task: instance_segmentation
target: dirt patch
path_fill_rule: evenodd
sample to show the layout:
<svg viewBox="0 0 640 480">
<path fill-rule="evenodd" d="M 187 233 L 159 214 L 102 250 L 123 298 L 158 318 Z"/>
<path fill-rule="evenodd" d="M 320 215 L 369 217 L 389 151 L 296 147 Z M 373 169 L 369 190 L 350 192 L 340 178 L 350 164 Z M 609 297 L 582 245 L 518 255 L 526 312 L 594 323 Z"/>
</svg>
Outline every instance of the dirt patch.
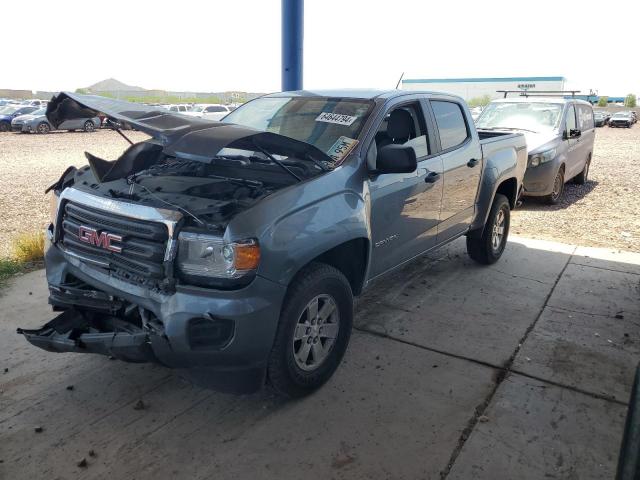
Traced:
<svg viewBox="0 0 640 480">
<path fill-rule="evenodd" d="M 48 199 L 44 194 L 44 190 L 58 179 L 62 172 L 70 165 L 80 166 L 86 164 L 85 150 L 105 159 L 114 159 L 129 146 L 116 132 L 109 130 L 101 130 L 93 133 L 77 132 L 62 132 L 45 135 L 10 133 L 0 133 L 0 207 L 3 217 L 0 227 L 0 258 L 9 256 L 12 240 L 22 233 L 33 232 L 44 229 L 49 221 L 49 210 Z M 139 132 L 125 132 L 134 141 L 140 141 L 149 137 Z"/>
</svg>

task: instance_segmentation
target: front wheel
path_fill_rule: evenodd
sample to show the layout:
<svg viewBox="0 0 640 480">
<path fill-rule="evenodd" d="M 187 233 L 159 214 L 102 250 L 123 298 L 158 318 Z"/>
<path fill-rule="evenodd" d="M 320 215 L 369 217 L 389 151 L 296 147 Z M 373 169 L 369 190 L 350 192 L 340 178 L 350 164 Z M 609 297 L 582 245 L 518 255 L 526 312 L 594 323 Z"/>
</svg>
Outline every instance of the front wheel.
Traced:
<svg viewBox="0 0 640 480">
<path fill-rule="evenodd" d="M 548 195 L 544 197 L 545 202 L 551 205 L 555 205 L 559 203 L 562 197 L 564 189 L 564 171 L 562 167 L 558 171 L 554 180 L 552 192 Z"/>
<path fill-rule="evenodd" d="M 46 134 L 50 132 L 50 128 L 49 124 L 45 122 L 41 122 L 37 127 L 36 130 L 39 134 Z"/>
<path fill-rule="evenodd" d="M 467 251 L 470 257 L 478 263 L 487 265 L 492 264 L 499 260 L 506 246 L 509 231 L 510 219 L 510 205 L 507 197 L 501 194 L 496 194 L 489 214 L 482 235 L 478 237 L 473 235 L 467 236 Z"/>
<path fill-rule="evenodd" d="M 267 376 L 270 383 L 277 391 L 288 397 L 299 397 L 309 394 L 325 383 L 333 374 L 339 365 L 347 347 L 351 334 L 353 314 L 353 297 L 350 285 L 344 275 L 334 267 L 319 263 L 312 263 L 301 271 L 292 282 L 285 299 L 274 343 L 268 364 Z"/>
<path fill-rule="evenodd" d="M 0 122 L 0 132 L 7 132 L 11 130 L 10 124 L 9 124 L 5 122 Z"/>
<path fill-rule="evenodd" d="M 93 123 L 94 122 L 89 120 L 84 123 L 84 128 L 83 126 L 84 131 L 89 133 L 95 131 L 95 124 Z"/>
</svg>

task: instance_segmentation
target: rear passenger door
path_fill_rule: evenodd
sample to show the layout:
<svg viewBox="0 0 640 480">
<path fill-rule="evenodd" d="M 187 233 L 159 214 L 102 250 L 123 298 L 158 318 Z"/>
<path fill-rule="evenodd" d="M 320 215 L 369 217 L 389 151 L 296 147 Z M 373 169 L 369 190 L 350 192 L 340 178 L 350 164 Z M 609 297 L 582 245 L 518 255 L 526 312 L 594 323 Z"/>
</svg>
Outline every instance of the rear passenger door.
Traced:
<svg viewBox="0 0 640 480">
<path fill-rule="evenodd" d="M 443 193 L 439 227 L 437 237 L 437 243 L 441 243 L 465 231 L 471 223 L 474 216 L 476 199 L 483 166 L 482 161 L 482 153 L 478 139 L 463 106 L 453 99 L 430 99 L 430 103 L 437 131 L 437 138 L 442 159 L 444 174 Z"/>
</svg>

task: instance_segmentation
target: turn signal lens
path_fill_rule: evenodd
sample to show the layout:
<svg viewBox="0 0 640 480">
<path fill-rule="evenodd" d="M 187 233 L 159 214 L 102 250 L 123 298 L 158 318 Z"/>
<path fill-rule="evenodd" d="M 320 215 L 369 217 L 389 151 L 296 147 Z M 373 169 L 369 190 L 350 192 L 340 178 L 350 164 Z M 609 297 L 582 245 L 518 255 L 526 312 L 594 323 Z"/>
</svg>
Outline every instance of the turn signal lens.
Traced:
<svg viewBox="0 0 640 480">
<path fill-rule="evenodd" d="M 260 250 L 258 245 L 255 241 L 251 241 L 248 243 L 235 243 L 235 260 L 234 265 L 236 270 L 244 271 L 249 270 L 256 270 L 259 264 L 260 258 Z"/>
</svg>

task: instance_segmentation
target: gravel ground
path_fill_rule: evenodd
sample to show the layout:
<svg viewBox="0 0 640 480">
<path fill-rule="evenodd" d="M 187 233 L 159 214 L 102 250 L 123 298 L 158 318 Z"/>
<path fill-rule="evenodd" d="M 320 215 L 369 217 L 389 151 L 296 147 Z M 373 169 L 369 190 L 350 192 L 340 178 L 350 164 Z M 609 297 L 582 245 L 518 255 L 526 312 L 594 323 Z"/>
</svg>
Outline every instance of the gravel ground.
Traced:
<svg viewBox="0 0 640 480">
<path fill-rule="evenodd" d="M 607 127 L 597 129 L 595 152 L 588 183 L 583 186 L 567 184 L 563 204 L 551 207 L 528 198 L 513 214 L 511 231 L 529 237 L 564 241 L 587 246 L 603 246 L 640 252 L 640 202 L 637 181 L 640 170 L 640 123 L 631 129 L 611 129 Z M 0 225 L 0 258 L 10 253 L 11 239 L 23 232 L 32 232 L 45 227 L 49 216 L 47 199 L 43 194 L 46 187 L 57 180 L 68 165 L 85 165 L 84 150 L 109 160 L 116 158 L 128 145 L 115 131 L 102 130 L 91 134 L 61 132 L 44 136 L 0 133 L 0 210 L 5 215 Z M 138 132 L 126 132 L 133 141 L 139 141 L 147 137 Z"/>
</svg>

